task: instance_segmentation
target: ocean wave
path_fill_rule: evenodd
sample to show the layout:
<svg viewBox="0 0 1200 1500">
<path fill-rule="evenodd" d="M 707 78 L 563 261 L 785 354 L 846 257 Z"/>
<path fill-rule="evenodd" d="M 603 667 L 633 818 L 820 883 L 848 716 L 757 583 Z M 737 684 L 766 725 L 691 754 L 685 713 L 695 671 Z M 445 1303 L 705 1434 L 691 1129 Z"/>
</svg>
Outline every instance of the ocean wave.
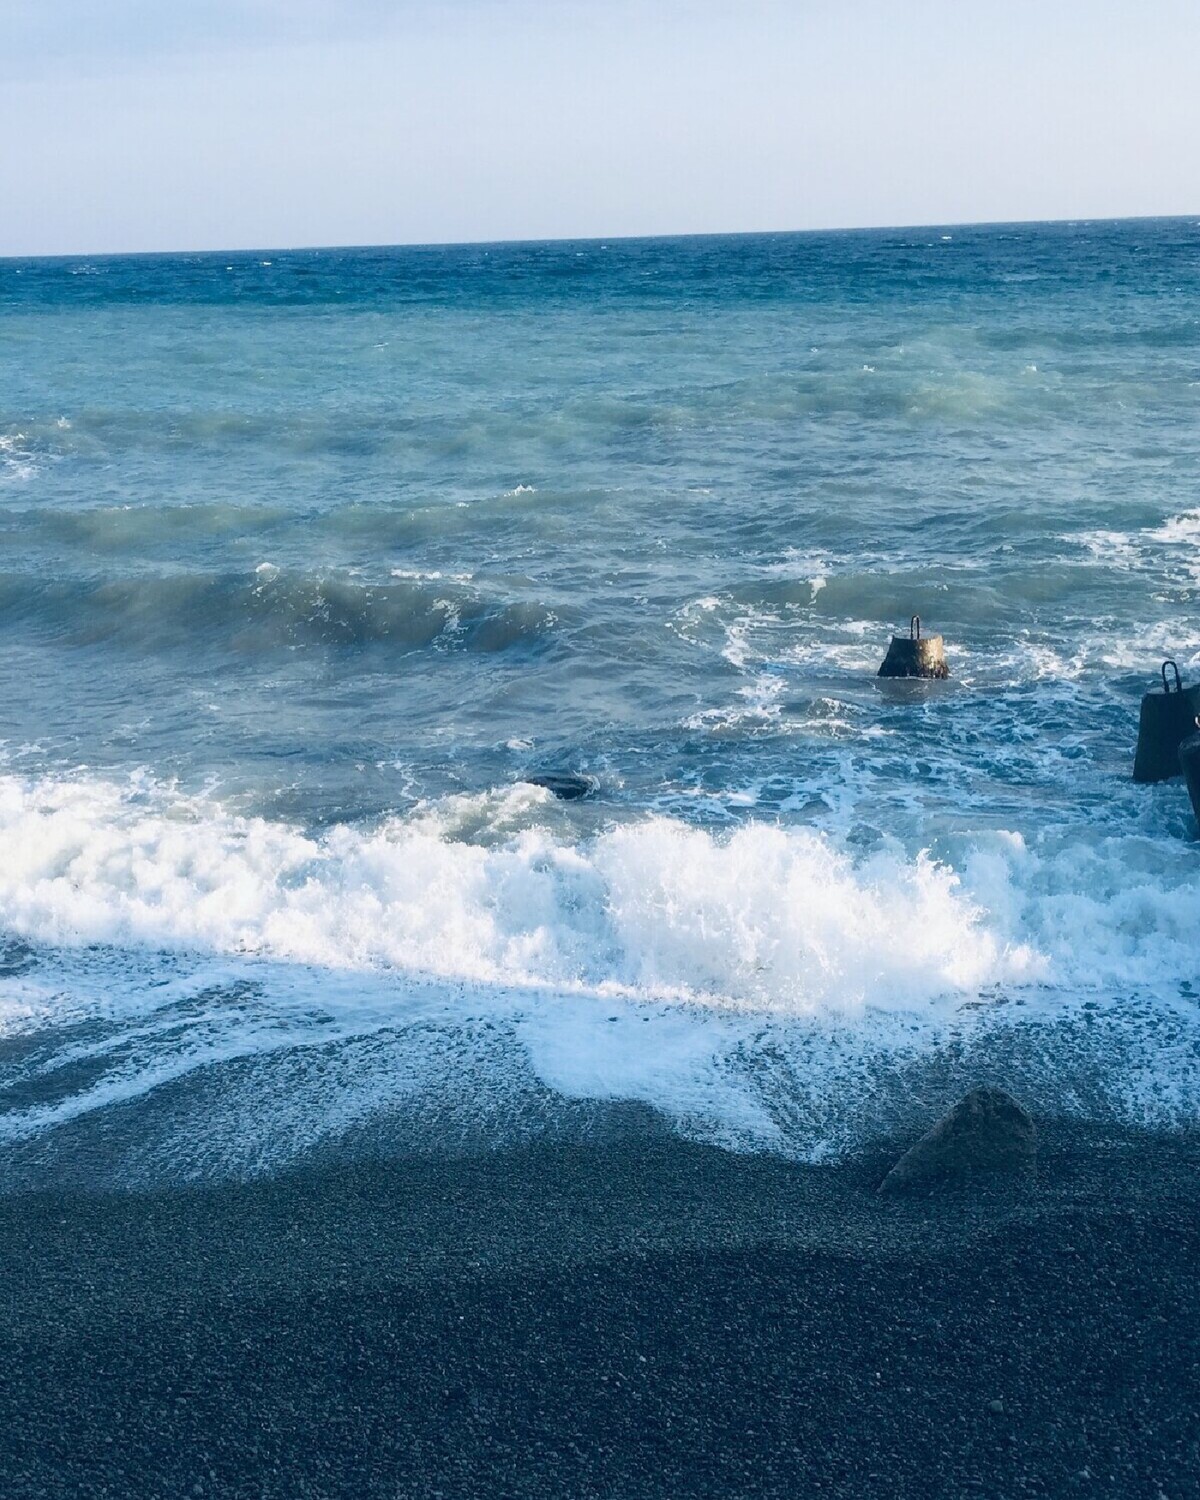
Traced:
<svg viewBox="0 0 1200 1500">
<path fill-rule="evenodd" d="M 753 822 L 722 835 L 653 815 L 573 840 L 555 823 L 555 799 L 535 786 L 449 799 L 367 829 L 341 824 L 321 832 L 228 811 L 219 803 L 136 778 L 127 784 L 91 778 L 31 779 L 0 776 L 0 918 L 22 940 L 64 945 L 101 943 L 260 956 L 323 968 L 373 970 L 502 984 L 602 988 L 631 996 L 816 1017 L 937 1007 L 1001 984 L 1093 989 L 1190 977 L 1190 913 L 1200 892 L 1200 869 L 1189 846 L 1103 831 L 1038 849 L 1016 833 L 983 832 L 964 846 L 956 868 L 891 844 L 854 858 L 825 833 Z"/>
<path fill-rule="evenodd" d="M 529 786 L 437 802 L 372 827 L 336 826 L 321 832 L 245 815 L 146 779 L 0 777 L 0 926 L 20 960 L 0 967 L 0 1134 L 20 1141 L 193 1080 L 186 1129 L 169 1109 L 174 1166 L 183 1152 L 196 1170 L 245 1169 L 277 1162 L 356 1121 L 425 1099 L 426 1120 L 492 1116 L 500 1136 L 520 1123 L 504 1111 L 532 1088 L 570 1100 L 643 1099 L 699 1137 L 815 1155 L 853 1145 L 908 1091 L 919 1064 L 964 1067 L 965 1036 L 1002 1071 L 1022 1062 L 1024 1088 L 1057 1108 L 1121 1111 L 1151 1121 L 1199 1111 L 1193 933 L 1200 874 L 1192 848 L 1139 834 L 1077 833 L 1036 844 L 998 829 L 964 840 L 954 866 L 890 842 L 865 855 L 808 828 L 749 822 L 721 836 L 656 815 L 575 834 L 551 797 Z M 1094 1048 L 1096 1018 L 1104 1022 L 1105 1048 Z"/>
<path fill-rule="evenodd" d="M 768 369 L 733 379 L 712 379 L 700 364 L 675 372 L 653 370 L 643 387 L 617 392 L 592 390 L 573 368 L 564 374 L 561 396 L 532 399 L 528 392 L 487 403 L 461 391 L 434 401 L 417 367 L 409 375 L 425 398 L 399 405 L 374 370 L 363 370 L 363 388 L 350 398 L 343 390 L 321 404 L 300 403 L 290 393 L 264 407 L 257 389 L 224 393 L 219 403 L 179 384 L 179 369 L 164 367 L 162 398 L 144 407 L 109 404 L 96 396 L 72 409 L 69 428 L 60 428 L 53 414 L 13 417 L 41 457 L 68 457 L 93 467 L 148 464 L 163 473 L 183 459 L 254 468 L 259 462 L 300 466 L 360 463 L 382 476 L 400 471 L 423 487 L 444 479 L 446 468 L 473 471 L 480 483 L 497 474 L 513 476 L 497 490 L 509 502 L 543 502 L 554 487 L 547 479 L 587 464 L 598 442 L 610 442 L 647 459 L 686 435 L 694 439 L 716 430 L 786 434 L 798 428 L 820 441 L 831 423 L 866 422 L 885 428 L 901 443 L 918 433 L 1024 429 L 1042 435 L 1065 420 L 1123 418 L 1129 392 L 1105 382 L 1085 383 L 1014 357 L 998 359 L 925 340 L 902 346 L 888 327 L 878 331 L 882 348 L 837 340 L 784 371 Z M 1138 393 L 1137 405 L 1172 401 L 1190 412 L 1189 393 L 1149 388 Z"/>
<path fill-rule="evenodd" d="M 1200 541 L 1200 509 L 1191 509 L 1169 517 L 1158 524 L 1127 531 L 1113 528 L 1096 528 L 1065 535 L 1060 540 L 1085 550 L 1090 559 L 1115 572 L 1146 574 L 1161 578 L 1164 584 L 1190 590 L 1200 587 L 1200 561 L 1197 557 L 1197 545 Z"/>
<path fill-rule="evenodd" d="M 227 500 L 214 500 L 201 503 L 161 503 L 43 507 L 7 510 L 6 528 L 23 534 L 23 539 L 57 548 L 70 548 L 92 557 L 97 553 L 132 556 L 142 561 L 159 553 L 174 558 L 183 550 L 278 530 L 283 523 L 296 518 L 284 507 L 266 503 L 248 504 Z"/>
<path fill-rule="evenodd" d="M 365 831 L 343 826 L 313 836 L 294 826 L 228 814 L 217 804 L 153 788 L 84 780 L 25 782 L 0 778 L 0 911 L 18 936 L 50 943 L 117 943 L 256 955 L 321 967 L 376 969 L 500 984 L 603 987 L 629 995 L 805 1014 L 856 1012 L 873 1003 L 901 1009 L 975 992 L 981 984 L 1031 976 L 1041 963 L 1025 945 L 990 931 L 952 870 L 892 853 L 856 864 L 819 834 L 751 825 L 723 839 L 663 818 L 611 829 L 584 844 L 561 841 L 536 816 L 554 802 L 537 788 L 520 788 L 487 807 L 488 822 L 525 813 L 529 825 L 492 845 L 448 836 L 463 813 L 457 801 Z M 890 896 L 901 882 L 909 899 L 897 905 Z"/>
<path fill-rule="evenodd" d="M 142 563 L 155 559 L 168 562 L 182 556 L 211 556 L 215 548 L 258 543 L 264 551 L 283 550 L 288 557 L 307 557 L 314 547 L 343 567 L 381 556 L 414 559 L 410 572 L 461 574 L 461 554 L 492 556 L 508 542 L 518 549 L 533 540 L 576 539 L 582 524 L 595 521 L 613 496 L 602 488 L 538 491 L 518 486 L 515 491 L 472 493 L 470 500 L 427 498 L 411 503 L 388 498 L 355 502 L 339 495 L 301 504 L 253 496 L 196 502 L 174 501 L 167 497 L 141 502 L 6 506 L 0 524 L 24 546 L 57 556 L 64 548 L 74 553 L 81 571 L 98 553 Z M 460 554 L 458 565 L 423 561 L 432 550 L 443 560 L 448 552 Z"/>
<path fill-rule="evenodd" d="M 74 645 L 113 640 L 142 648 L 193 647 L 200 641 L 215 642 L 240 651 L 263 651 L 309 645 L 348 649 L 381 642 L 411 650 L 434 646 L 490 653 L 537 645 L 550 635 L 557 617 L 538 601 L 499 597 L 467 582 L 433 576 L 391 577 L 385 582 L 291 570 L 266 562 L 250 573 L 186 571 L 118 577 L 37 577 L 27 573 L 0 573 L 0 620 L 17 625 L 30 625 Z"/>
<path fill-rule="evenodd" d="M 1050 679 L 1094 679 L 1102 690 L 1122 698 L 1133 690 L 1125 674 L 1153 679 L 1163 658 L 1174 657 L 1186 671 L 1200 670 L 1200 634 L 1193 611 L 1176 607 L 1135 621 L 1118 614 L 1125 597 L 1107 572 L 1149 571 L 1165 582 L 1196 570 L 1189 538 L 1200 533 L 1199 513 L 1188 513 L 1137 534 L 1107 530 L 1061 536 L 1063 555 L 1048 554 L 1036 570 L 999 561 L 987 572 L 971 563 L 857 557 L 852 564 L 802 558 L 760 568 L 751 576 L 685 602 L 675 610 L 668 627 L 688 644 L 718 655 L 745 679 L 733 691 L 750 718 L 767 705 L 773 716 L 789 686 L 806 677 L 825 684 L 874 677 L 892 632 L 905 632 L 913 603 L 921 601 L 926 633 L 944 633 L 955 680 L 970 686 L 1018 686 Z M 1079 614 L 1080 566 L 1093 568 L 1091 613 Z M 692 716 L 688 723 L 713 722 L 728 710 L 710 705 Z M 1080 546 L 1089 554 L 1082 566 L 1076 552 Z"/>
</svg>

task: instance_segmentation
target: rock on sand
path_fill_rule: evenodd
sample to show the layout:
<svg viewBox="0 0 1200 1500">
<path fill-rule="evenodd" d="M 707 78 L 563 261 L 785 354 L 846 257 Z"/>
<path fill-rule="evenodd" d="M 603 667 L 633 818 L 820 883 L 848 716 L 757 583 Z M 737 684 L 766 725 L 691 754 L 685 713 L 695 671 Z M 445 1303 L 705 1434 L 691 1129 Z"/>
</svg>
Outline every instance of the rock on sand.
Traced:
<svg viewBox="0 0 1200 1500">
<path fill-rule="evenodd" d="M 894 1165 L 879 1187 L 880 1193 L 923 1192 L 943 1184 L 1001 1172 L 1012 1173 L 1031 1171 L 1036 1157 L 1036 1132 L 1032 1120 L 1019 1103 L 1004 1091 L 993 1087 L 978 1087 L 966 1095 Z"/>
</svg>

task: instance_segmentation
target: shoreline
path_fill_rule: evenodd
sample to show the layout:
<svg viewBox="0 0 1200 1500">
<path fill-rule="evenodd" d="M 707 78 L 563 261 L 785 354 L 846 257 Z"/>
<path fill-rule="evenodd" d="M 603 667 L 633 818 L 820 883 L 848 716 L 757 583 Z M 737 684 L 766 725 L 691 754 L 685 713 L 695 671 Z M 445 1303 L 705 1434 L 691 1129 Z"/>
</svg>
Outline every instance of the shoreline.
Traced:
<svg viewBox="0 0 1200 1500">
<path fill-rule="evenodd" d="M 0 1342 L 0 1462 L 9 1496 L 511 1496 L 1059 1495 L 1184 1496 L 1200 1461 L 1200 1133 L 1153 1134 L 1044 1123 L 1037 1184 L 898 1201 L 876 1197 L 875 1185 L 904 1142 L 835 1166 L 803 1166 L 691 1144 L 637 1123 L 600 1137 L 471 1156 L 322 1163 L 250 1183 L 102 1194 L 24 1192 L 0 1198 L 0 1259 L 7 1293 Z"/>
</svg>

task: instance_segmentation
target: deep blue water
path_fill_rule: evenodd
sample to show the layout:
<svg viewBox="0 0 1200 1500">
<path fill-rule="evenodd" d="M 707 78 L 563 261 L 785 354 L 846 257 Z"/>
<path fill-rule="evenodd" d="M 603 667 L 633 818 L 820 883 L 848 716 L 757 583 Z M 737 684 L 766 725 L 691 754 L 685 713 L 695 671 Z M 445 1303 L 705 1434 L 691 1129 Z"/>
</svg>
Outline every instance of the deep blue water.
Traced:
<svg viewBox="0 0 1200 1500">
<path fill-rule="evenodd" d="M 1087 1004 L 1152 1006 L 1154 1037 L 1122 1011 L 1108 1065 L 1090 1052 L 1065 1074 L 1028 1060 L 1021 1081 L 1053 1105 L 1167 1121 L 1188 1117 L 1198 1096 L 1190 987 L 1200 867 L 1185 793 L 1128 782 L 1138 702 L 1167 654 L 1200 675 L 1200 223 L 1175 220 L 573 243 L 0 261 L 0 930 L 12 956 L 0 981 L 0 1022 L 13 1042 L 7 1129 L 27 1141 L 191 1079 L 228 1100 L 219 1069 L 289 1066 L 306 1047 L 367 1048 L 310 1107 L 313 1121 L 360 1120 L 419 1097 L 503 1122 L 505 1092 L 535 1082 L 569 1098 L 646 1097 L 693 1131 L 790 1150 L 830 1149 L 857 1128 L 871 1092 L 846 1082 L 867 1049 L 886 1072 L 971 1014 L 1003 1019 L 1013 997 L 1073 1026 Z M 938 690 L 885 694 L 873 676 L 891 633 L 916 613 L 946 638 L 954 682 Z M 570 807 L 520 785 L 547 770 L 588 773 L 596 794 Z M 508 1029 L 505 1057 L 480 1063 L 475 1024 Z M 256 1125 L 263 1160 L 305 1145 L 276 1146 L 282 1126 Z M 454 1040 L 455 1063 L 429 1061 L 428 1029 Z M 789 1072 L 763 1065 L 762 1027 Z"/>
</svg>

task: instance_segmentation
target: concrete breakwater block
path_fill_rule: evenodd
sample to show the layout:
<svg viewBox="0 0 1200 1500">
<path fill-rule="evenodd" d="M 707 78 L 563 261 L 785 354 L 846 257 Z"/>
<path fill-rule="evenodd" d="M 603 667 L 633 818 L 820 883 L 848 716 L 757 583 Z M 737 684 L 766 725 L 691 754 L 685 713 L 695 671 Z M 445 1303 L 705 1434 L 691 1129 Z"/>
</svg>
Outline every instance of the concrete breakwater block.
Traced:
<svg viewBox="0 0 1200 1500">
<path fill-rule="evenodd" d="M 1030 1173 L 1035 1165 L 1037 1144 L 1035 1127 L 1029 1115 L 1014 1098 L 1001 1089 L 984 1086 L 970 1091 L 909 1150 L 896 1162 L 879 1187 L 880 1194 L 923 1193 L 942 1186 L 998 1173 Z"/>
<path fill-rule="evenodd" d="M 1180 749 L 1183 741 L 1194 732 L 1197 717 L 1200 713 L 1200 685 L 1183 686 L 1177 664 L 1168 658 L 1161 666 L 1162 688 L 1147 693 L 1142 700 L 1133 774 L 1134 782 L 1149 783 L 1167 780 L 1180 774 Z"/>
<path fill-rule="evenodd" d="M 1181 744 L 1178 754 L 1178 762 L 1185 778 L 1194 814 L 1200 824 L 1200 716 L 1194 720 L 1194 732 Z"/>
<path fill-rule="evenodd" d="M 909 637 L 893 636 L 887 653 L 877 675 L 884 678 L 907 678 L 948 679 L 950 674 L 945 656 L 943 638 L 939 635 L 925 637 L 921 635 L 920 617 L 912 616 Z"/>
</svg>

